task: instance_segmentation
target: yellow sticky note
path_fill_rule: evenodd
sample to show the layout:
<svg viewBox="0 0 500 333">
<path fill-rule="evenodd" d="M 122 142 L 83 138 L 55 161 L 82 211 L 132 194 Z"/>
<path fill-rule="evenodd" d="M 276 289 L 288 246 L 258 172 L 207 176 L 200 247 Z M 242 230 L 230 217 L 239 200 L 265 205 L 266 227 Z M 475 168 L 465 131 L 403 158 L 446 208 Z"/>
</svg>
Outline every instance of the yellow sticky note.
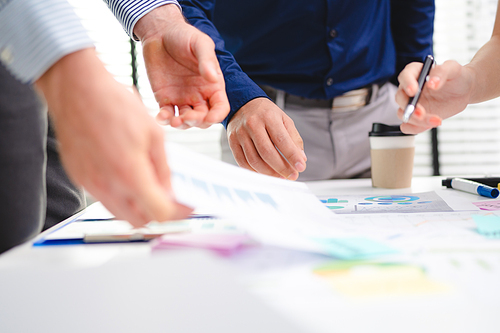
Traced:
<svg viewBox="0 0 500 333">
<path fill-rule="evenodd" d="M 399 295 L 412 295 L 444 292 L 450 290 L 449 286 L 429 279 L 422 268 L 415 266 L 402 264 L 358 263 L 351 262 L 350 265 L 329 269 L 325 266 L 318 268 L 314 272 L 326 279 L 333 289 L 340 293 L 350 297 L 392 296 Z"/>
</svg>

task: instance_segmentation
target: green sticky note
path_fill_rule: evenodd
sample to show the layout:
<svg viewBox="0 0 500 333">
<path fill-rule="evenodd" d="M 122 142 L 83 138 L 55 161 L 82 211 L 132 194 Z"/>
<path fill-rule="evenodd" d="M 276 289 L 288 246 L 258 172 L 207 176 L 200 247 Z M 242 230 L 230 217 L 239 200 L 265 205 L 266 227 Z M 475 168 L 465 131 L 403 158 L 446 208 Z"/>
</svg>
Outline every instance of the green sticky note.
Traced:
<svg viewBox="0 0 500 333">
<path fill-rule="evenodd" d="M 384 244 L 367 238 L 318 238 L 314 240 L 323 246 L 328 254 L 343 260 L 350 260 L 366 258 L 379 256 L 389 254 L 398 253 L 395 249 L 391 248 Z"/>
<path fill-rule="evenodd" d="M 473 215 L 472 217 L 477 227 L 478 232 L 483 235 L 489 238 L 500 238 L 500 216 L 489 215 L 485 216 L 481 215 Z"/>
</svg>

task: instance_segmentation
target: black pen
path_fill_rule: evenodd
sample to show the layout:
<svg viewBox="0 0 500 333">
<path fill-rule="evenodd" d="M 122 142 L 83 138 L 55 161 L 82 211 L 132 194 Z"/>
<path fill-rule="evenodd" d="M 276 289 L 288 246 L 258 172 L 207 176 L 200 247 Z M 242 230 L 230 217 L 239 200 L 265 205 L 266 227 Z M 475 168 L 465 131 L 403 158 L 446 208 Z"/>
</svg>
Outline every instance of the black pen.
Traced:
<svg viewBox="0 0 500 333">
<path fill-rule="evenodd" d="M 403 119 L 403 123 L 407 123 L 415 110 L 417 104 L 425 83 L 426 82 L 431 69 L 434 63 L 434 59 L 432 55 L 428 55 L 426 58 L 419 76 L 418 79 L 418 89 L 415 95 L 409 99 L 409 102 L 404 112 Z"/>
</svg>

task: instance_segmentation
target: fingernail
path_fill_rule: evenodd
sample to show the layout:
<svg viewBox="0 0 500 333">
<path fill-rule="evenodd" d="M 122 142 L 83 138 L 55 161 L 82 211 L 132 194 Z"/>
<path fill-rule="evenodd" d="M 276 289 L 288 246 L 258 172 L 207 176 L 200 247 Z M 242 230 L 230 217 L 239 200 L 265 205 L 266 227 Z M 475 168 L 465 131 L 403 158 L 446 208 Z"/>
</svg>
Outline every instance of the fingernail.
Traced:
<svg viewBox="0 0 500 333">
<path fill-rule="evenodd" d="M 431 117 L 429 120 L 429 124 L 435 127 L 438 126 L 442 125 L 440 124 L 442 123 L 440 118 L 438 117 Z"/>
<path fill-rule="evenodd" d="M 306 167 L 305 166 L 302 162 L 297 162 L 296 164 L 295 162 L 295 167 L 298 172 L 302 172 L 304 171 Z"/>
<path fill-rule="evenodd" d="M 198 125 L 198 122 L 194 120 L 185 120 L 184 123 L 189 126 L 192 127 L 194 127 Z"/>
<path fill-rule="evenodd" d="M 414 115 L 415 116 L 419 118 L 422 116 L 422 112 L 421 110 L 417 108 L 416 110 L 415 108 Z"/>
<path fill-rule="evenodd" d="M 287 179 L 292 180 L 294 180 L 298 178 L 298 173 L 296 172 L 294 172 L 290 174 L 287 178 Z"/>
<path fill-rule="evenodd" d="M 302 153 L 303 158 L 307 161 L 307 157 L 304 150 L 301 151 Z"/>
<path fill-rule="evenodd" d="M 440 82 L 440 78 L 438 77 L 432 77 L 430 78 L 428 84 L 429 82 L 430 87 L 434 89 L 437 88 Z"/>
<path fill-rule="evenodd" d="M 161 125 L 168 126 L 166 125 L 170 125 L 170 120 L 166 119 L 158 119 L 157 117 L 157 123 Z"/>
</svg>

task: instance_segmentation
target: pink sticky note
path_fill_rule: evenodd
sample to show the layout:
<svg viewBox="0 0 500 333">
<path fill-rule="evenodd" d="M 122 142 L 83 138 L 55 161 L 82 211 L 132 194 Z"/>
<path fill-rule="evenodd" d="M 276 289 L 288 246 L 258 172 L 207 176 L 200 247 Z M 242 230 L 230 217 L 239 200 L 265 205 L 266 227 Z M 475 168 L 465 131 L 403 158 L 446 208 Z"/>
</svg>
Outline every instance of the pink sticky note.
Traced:
<svg viewBox="0 0 500 333">
<path fill-rule="evenodd" d="M 500 210 L 500 200 L 483 200 L 485 201 L 476 202 L 472 203 L 482 210 L 491 211 L 495 211 Z"/>
<path fill-rule="evenodd" d="M 191 247 L 209 249 L 223 255 L 229 255 L 250 244 L 251 240 L 246 234 L 216 234 L 192 233 L 190 234 L 171 234 L 165 235 L 157 239 L 153 245 L 153 249 L 168 249 L 174 247 Z"/>
</svg>

